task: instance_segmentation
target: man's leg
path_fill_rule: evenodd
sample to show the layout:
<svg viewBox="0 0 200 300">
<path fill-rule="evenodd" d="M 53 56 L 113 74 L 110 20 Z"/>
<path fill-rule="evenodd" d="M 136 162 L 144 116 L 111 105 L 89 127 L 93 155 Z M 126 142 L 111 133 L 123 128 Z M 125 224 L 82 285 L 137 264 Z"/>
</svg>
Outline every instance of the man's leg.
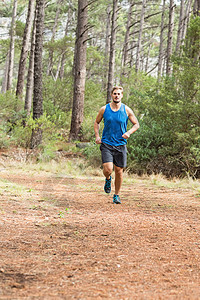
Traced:
<svg viewBox="0 0 200 300">
<path fill-rule="evenodd" d="M 111 162 L 106 162 L 108 163 L 103 163 L 103 173 L 106 178 L 106 179 L 110 179 L 111 173 L 112 175 L 113 167 L 113 163 Z"/>
<path fill-rule="evenodd" d="M 123 168 L 119 167 L 118 167 L 114 165 L 115 175 L 115 195 L 119 195 L 120 190 L 122 185 L 123 177 Z"/>
<path fill-rule="evenodd" d="M 105 181 L 104 190 L 106 193 L 110 193 L 111 191 L 111 174 L 113 170 L 113 163 L 111 162 L 106 162 L 108 163 L 104 163 L 103 166 L 103 173 L 106 178 Z"/>
</svg>

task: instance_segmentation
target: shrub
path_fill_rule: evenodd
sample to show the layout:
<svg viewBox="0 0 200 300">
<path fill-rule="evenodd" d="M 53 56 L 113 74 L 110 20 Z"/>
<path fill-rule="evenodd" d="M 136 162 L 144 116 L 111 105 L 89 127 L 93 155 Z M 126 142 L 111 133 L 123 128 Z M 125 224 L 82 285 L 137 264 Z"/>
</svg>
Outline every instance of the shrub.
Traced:
<svg viewBox="0 0 200 300">
<path fill-rule="evenodd" d="M 83 152 L 86 156 L 86 157 L 88 160 L 89 164 L 95 167 L 97 167 L 101 166 L 102 162 L 101 163 L 101 158 L 100 145 L 96 144 L 95 143 L 94 141 L 90 143 L 90 145 L 85 148 Z"/>
</svg>

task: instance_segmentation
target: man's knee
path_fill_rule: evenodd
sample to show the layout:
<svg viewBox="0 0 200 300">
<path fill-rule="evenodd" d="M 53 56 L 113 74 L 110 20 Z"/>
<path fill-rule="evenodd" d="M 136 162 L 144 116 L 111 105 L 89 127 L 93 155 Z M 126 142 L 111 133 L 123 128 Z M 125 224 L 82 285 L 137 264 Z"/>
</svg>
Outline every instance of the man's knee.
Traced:
<svg viewBox="0 0 200 300">
<path fill-rule="evenodd" d="M 123 174 L 123 168 L 115 166 L 115 174 L 119 176 L 122 176 Z"/>
<path fill-rule="evenodd" d="M 113 164 L 111 163 L 104 163 L 103 166 L 104 173 L 111 174 L 113 170 Z"/>
</svg>

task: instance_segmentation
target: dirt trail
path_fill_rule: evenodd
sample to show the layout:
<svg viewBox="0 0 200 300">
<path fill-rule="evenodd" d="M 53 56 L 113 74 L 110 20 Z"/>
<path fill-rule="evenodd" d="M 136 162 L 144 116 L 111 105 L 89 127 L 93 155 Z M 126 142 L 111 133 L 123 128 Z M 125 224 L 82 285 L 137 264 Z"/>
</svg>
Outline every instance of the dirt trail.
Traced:
<svg viewBox="0 0 200 300">
<path fill-rule="evenodd" d="M 0 174 L 5 189 L 0 195 L 0 299 L 174 299 L 200 299 L 200 224 L 199 220 L 200 210 L 200 198 L 189 190 L 160 188 L 146 183 L 141 180 L 130 184 L 124 183 L 122 191 L 122 205 L 112 205 L 112 197 L 103 193 L 103 178 L 95 177 L 85 177 L 81 178 L 32 175 L 21 173 L 17 175 L 11 174 L 5 169 Z"/>
</svg>

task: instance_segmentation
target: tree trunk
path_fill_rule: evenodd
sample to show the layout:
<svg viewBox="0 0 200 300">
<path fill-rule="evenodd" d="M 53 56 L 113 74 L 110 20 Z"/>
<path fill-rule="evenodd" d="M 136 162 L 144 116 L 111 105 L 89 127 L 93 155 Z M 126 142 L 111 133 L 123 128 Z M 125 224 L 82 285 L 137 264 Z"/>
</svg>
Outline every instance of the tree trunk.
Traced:
<svg viewBox="0 0 200 300">
<path fill-rule="evenodd" d="M 16 20 L 17 8 L 17 0 L 14 0 L 13 3 L 13 7 L 12 18 L 10 34 L 10 40 L 9 57 L 8 71 L 7 86 L 7 90 L 10 90 L 12 86 L 13 71 L 14 67 L 14 59 L 15 35 Z"/>
<path fill-rule="evenodd" d="M 58 62 L 57 69 L 55 76 L 55 81 L 57 81 L 57 79 L 58 79 L 61 66 L 61 61 L 62 57 L 60 57 Z"/>
<path fill-rule="evenodd" d="M 61 6 L 63 0 L 58 0 L 57 3 L 57 9 L 52 32 L 51 43 L 54 42 L 55 38 L 55 36 L 58 24 L 60 12 Z M 47 75 L 50 76 L 52 72 L 53 62 L 53 51 L 52 48 L 49 52 L 49 58 L 47 70 Z"/>
<path fill-rule="evenodd" d="M 136 68 L 136 74 L 140 69 L 140 58 L 142 43 L 142 36 L 144 23 L 144 19 L 146 6 L 146 0 L 143 0 L 142 5 L 140 20 L 140 27 L 139 31 L 137 47 L 136 60 L 136 65 L 135 70 Z"/>
<path fill-rule="evenodd" d="M 194 65 L 198 66 L 200 62 L 200 56 L 199 37 L 199 27 L 196 25 L 197 26 L 193 26 L 192 35 L 191 32 L 187 35 L 185 46 L 187 53 L 187 57 L 189 57 L 193 60 L 194 64 Z M 200 0 L 195 0 L 193 8 L 193 20 L 199 20 L 199 13 Z M 195 23 L 197 24 L 199 23 Z M 188 17 L 189 19 L 189 16 Z"/>
<path fill-rule="evenodd" d="M 171 56 L 172 54 L 172 43 L 173 39 L 174 21 L 174 10 L 175 6 L 174 4 L 174 0 L 170 0 L 169 13 L 169 18 L 168 33 L 167 50 L 167 56 L 166 69 L 166 73 L 167 75 L 171 75 L 172 73 Z"/>
<path fill-rule="evenodd" d="M 33 92 L 34 90 L 33 103 L 33 119 L 36 120 L 40 118 L 42 116 L 43 112 L 43 106 L 42 85 L 42 60 L 43 38 L 44 16 L 44 14 L 45 0 L 36 0 L 37 17 L 36 22 L 35 48 L 34 69 L 34 87 Z M 42 139 L 42 130 L 40 126 L 38 125 L 39 127 L 33 130 L 32 134 L 31 143 L 31 148 L 35 148 L 36 147 L 41 143 Z"/>
<path fill-rule="evenodd" d="M 20 60 L 19 64 L 18 77 L 16 92 L 16 96 L 22 97 L 24 85 L 24 80 L 26 67 L 27 55 L 28 57 L 29 43 L 31 34 L 31 30 L 33 21 L 34 11 L 35 2 L 31 0 L 29 0 L 29 4 L 28 11 L 25 28 L 24 32 L 23 41 L 22 47 Z"/>
<path fill-rule="evenodd" d="M 130 52 L 130 58 L 128 63 L 129 65 L 129 70 L 132 70 L 133 67 L 135 62 L 134 63 L 135 50 L 137 46 L 136 44 L 135 37 L 135 32 L 134 30 L 130 33 L 131 39 L 130 48 L 128 49 Z M 130 71 L 129 72 L 130 74 Z"/>
<path fill-rule="evenodd" d="M 182 36 L 181 41 L 181 45 L 183 45 L 185 38 L 186 34 L 189 21 L 191 13 L 191 8 L 193 0 L 188 0 L 184 16 L 183 25 Z"/>
<path fill-rule="evenodd" d="M 163 42 L 164 38 L 163 40 L 164 28 L 164 22 L 165 6 L 165 0 L 163 0 L 162 15 L 161 19 L 161 23 L 160 40 L 159 50 L 158 67 L 158 79 L 159 81 L 161 75 L 162 75 L 161 71 L 162 73 L 163 59 L 163 54 L 164 56 L 163 49 Z"/>
<path fill-rule="evenodd" d="M 108 63 L 108 54 L 110 50 L 110 43 L 111 27 L 111 4 L 109 3 L 107 10 L 107 16 L 106 31 L 105 47 L 105 59 L 107 65 Z"/>
<path fill-rule="evenodd" d="M 64 77 L 64 70 L 66 59 L 66 50 L 64 50 L 61 56 L 61 64 L 59 74 L 59 78 L 62 80 Z M 68 34 L 68 30 L 69 26 L 72 16 L 72 11 L 70 6 L 71 6 L 69 3 L 68 16 L 65 29 L 65 38 Z"/>
<path fill-rule="evenodd" d="M 179 18 L 179 22 L 177 35 L 176 48 L 176 53 L 179 54 L 180 52 L 181 43 L 182 35 L 183 28 L 184 16 L 184 0 L 181 0 L 180 11 Z"/>
<path fill-rule="evenodd" d="M 30 52 L 29 63 L 27 79 L 26 91 L 25 102 L 24 110 L 27 112 L 27 115 L 30 115 L 32 103 L 33 88 L 34 64 L 34 59 L 35 43 L 36 25 L 36 14 L 37 10 L 35 8 L 35 15 L 33 25 L 31 41 L 31 48 Z"/>
<path fill-rule="evenodd" d="M 200 16 L 200 0 L 196 0 L 194 1 L 193 12 L 194 16 Z"/>
<path fill-rule="evenodd" d="M 110 47 L 109 66 L 108 76 L 107 95 L 107 99 L 106 103 L 109 103 L 111 100 L 111 92 L 114 82 L 114 78 L 115 60 L 115 52 L 116 36 L 117 18 L 118 4 L 118 0 L 113 0 L 113 6 L 112 21 L 111 34 Z"/>
<path fill-rule="evenodd" d="M 152 41 L 153 35 L 152 33 L 152 39 L 151 37 L 150 42 L 148 46 L 147 55 L 145 65 L 145 71 L 144 69 L 145 73 L 148 73 L 149 61 L 150 53 L 152 45 Z"/>
<path fill-rule="evenodd" d="M 134 4 L 130 0 L 128 15 L 126 27 L 126 31 L 124 43 L 122 59 L 122 76 L 126 76 L 127 74 L 126 70 L 128 57 L 129 40 L 130 34 L 130 29 L 132 14 L 132 9 Z"/>
<path fill-rule="evenodd" d="M 74 62 L 75 62 L 74 67 L 74 84 L 73 103 L 72 114 L 70 134 L 69 139 L 72 140 L 80 139 L 81 128 L 83 120 L 84 110 L 84 99 L 85 91 L 86 69 L 86 52 L 87 48 L 88 28 L 88 0 L 78 0 L 78 17 L 76 35 L 75 57 Z"/>
<path fill-rule="evenodd" d="M 111 5 L 109 2 L 107 9 L 107 15 L 106 28 L 105 45 L 105 51 L 104 66 L 105 68 L 103 74 L 103 81 L 102 83 L 103 89 L 106 89 L 107 82 L 108 70 L 108 64 L 110 48 L 110 44 L 111 28 Z"/>
<path fill-rule="evenodd" d="M 2 83 L 2 87 L 1 92 L 4 93 L 6 92 L 7 88 L 8 71 L 9 61 L 9 53 L 7 53 L 5 64 L 5 68 L 4 75 Z"/>
</svg>

